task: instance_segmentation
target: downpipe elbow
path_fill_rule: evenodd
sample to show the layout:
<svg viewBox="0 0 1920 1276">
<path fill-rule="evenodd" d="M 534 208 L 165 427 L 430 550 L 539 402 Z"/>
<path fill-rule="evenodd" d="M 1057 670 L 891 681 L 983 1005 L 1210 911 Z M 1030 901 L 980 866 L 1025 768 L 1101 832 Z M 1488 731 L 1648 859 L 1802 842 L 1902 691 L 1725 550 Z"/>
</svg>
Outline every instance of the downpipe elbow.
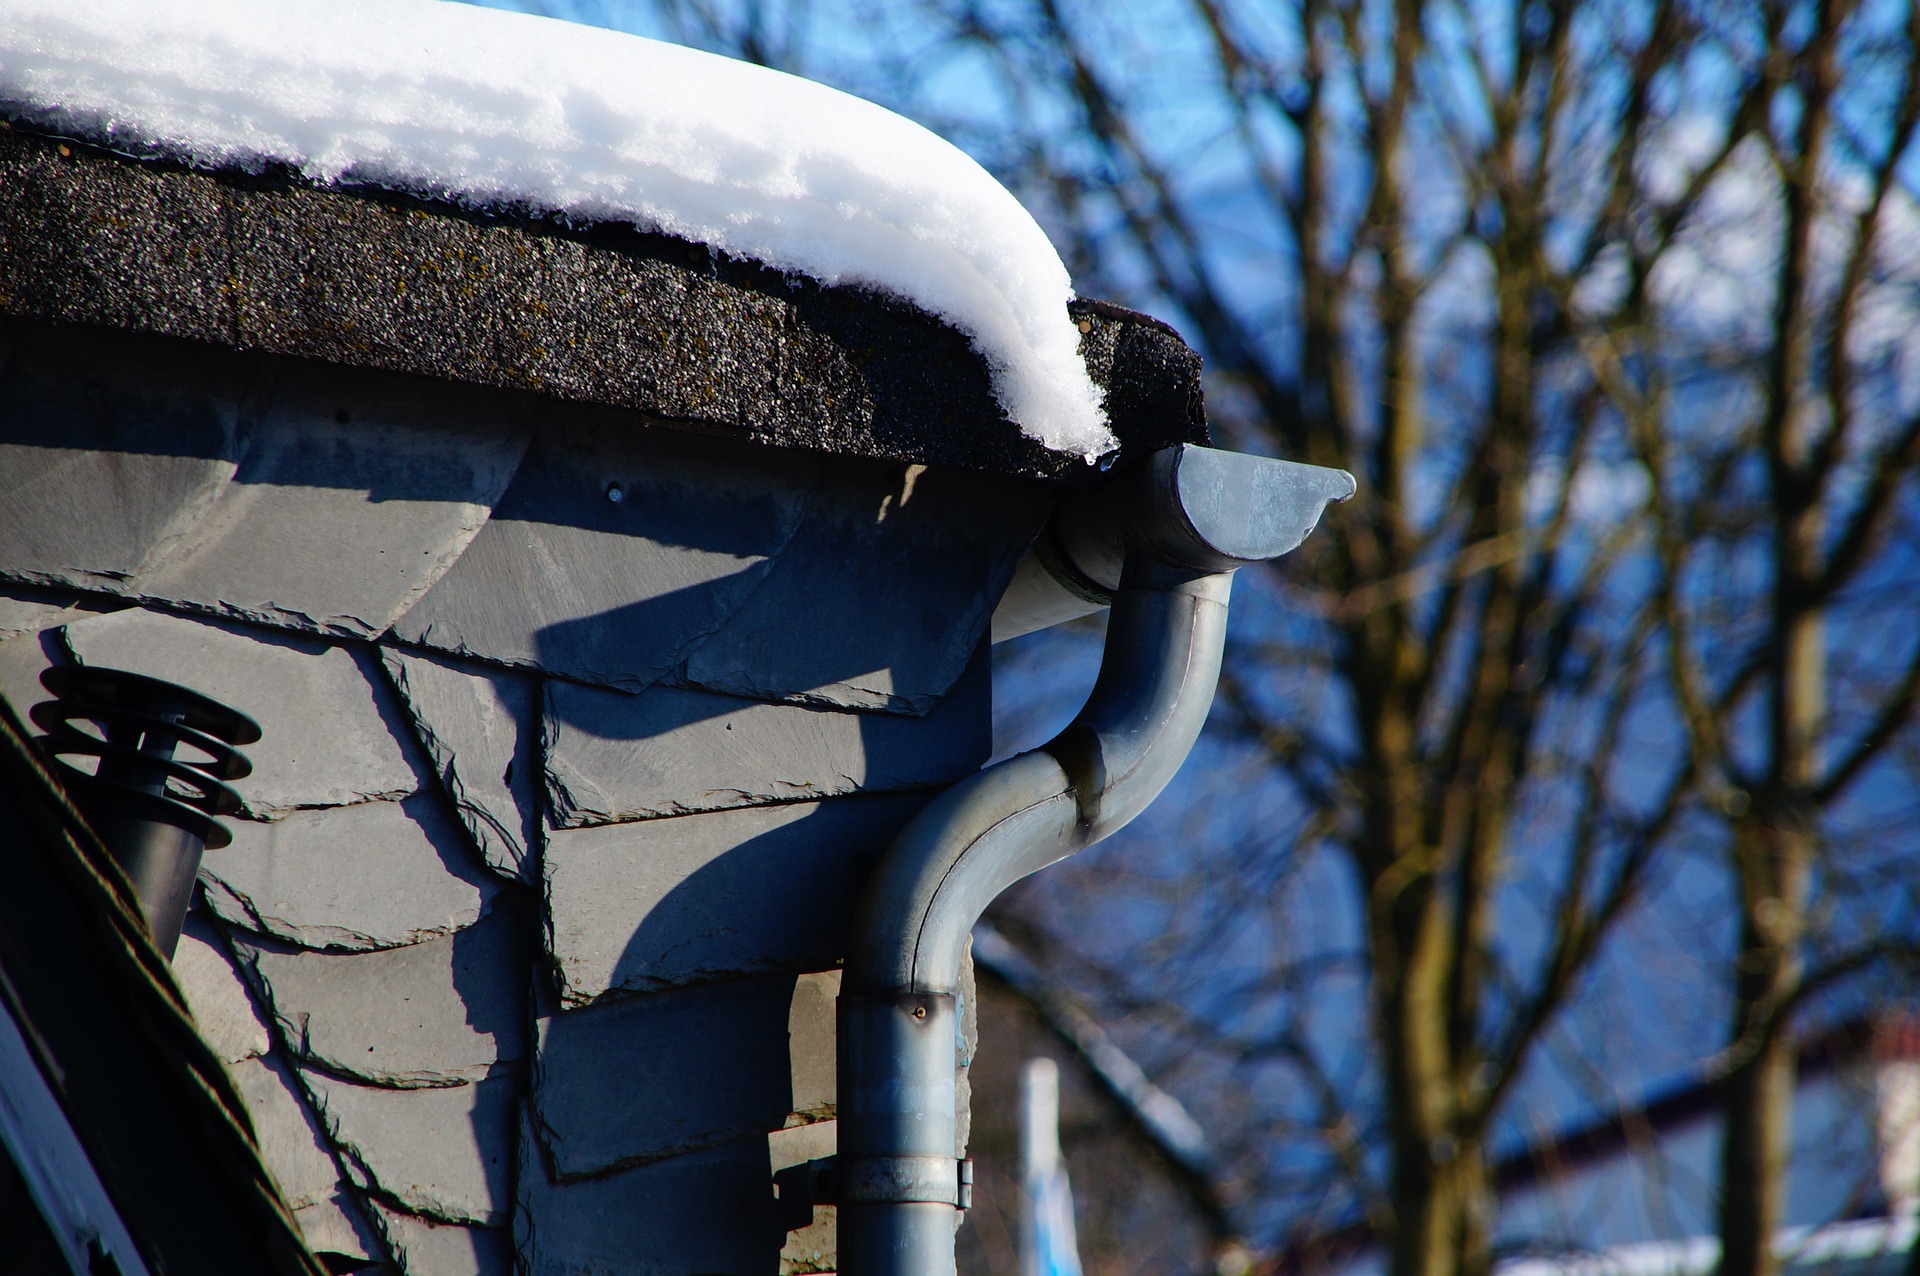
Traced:
<svg viewBox="0 0 1920 1276">
<path fill-rule="evenodd" d="M 1352 495 L 1353 478 L 1338 471 L 1185 446 L 1153 453 L 1114 486 L 1098 516 L 1124 532 L 1124 549 L 1099 676 L 1084 708 L 1053 741 L 966 778 L 928 805 L 894 841 L 871 879 L 857 911 L 839 1006 L 839 1270 L 849 1276 L 951 1276 L 954 1232 L 967 1196 L 954 1114 L 960 972 L 967 936 L 990 902 L 1014 882 L 1120 830 L 1157 797 L 1185 761 L 1206 720 L 1220 673 L 1232 576 L 1241 565 L 1285 553 L 1303 541 L 1328 503 Z"/>
</svg>

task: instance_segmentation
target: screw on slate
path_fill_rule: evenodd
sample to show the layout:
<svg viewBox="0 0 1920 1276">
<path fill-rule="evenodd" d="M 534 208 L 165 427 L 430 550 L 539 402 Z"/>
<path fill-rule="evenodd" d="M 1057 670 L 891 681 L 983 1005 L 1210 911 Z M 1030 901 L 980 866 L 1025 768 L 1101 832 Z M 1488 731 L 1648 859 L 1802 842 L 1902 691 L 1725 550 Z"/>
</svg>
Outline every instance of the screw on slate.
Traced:
<svg viewBox="0 0 1920 1276">
<path fill-rule="evenodd" d="M 606 491 L 607 499 L 611 502 L 617 504 L 624 500 L 624 488 L 617 482 L 608 484 Z"/>
</svg>

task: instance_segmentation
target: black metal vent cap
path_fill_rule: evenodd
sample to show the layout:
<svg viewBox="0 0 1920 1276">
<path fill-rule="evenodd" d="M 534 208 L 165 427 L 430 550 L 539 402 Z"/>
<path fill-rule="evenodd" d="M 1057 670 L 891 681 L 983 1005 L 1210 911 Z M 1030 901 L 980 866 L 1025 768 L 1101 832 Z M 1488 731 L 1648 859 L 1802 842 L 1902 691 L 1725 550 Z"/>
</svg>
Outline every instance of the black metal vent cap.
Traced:
<svg viewBox="0 0 1920 1276">
<path fill-rule="evenodd" d="M 58 698 L 32 706 L 30 717 L 45 734 L 41 744 L 90 818 L 129 816 L 168 824 L 196 836 L 209 849 L 230 845 L 232 835 L 217 817 L 241 810 L 240 798 L 225 782 L 247 776 L 253 768 L 237 747 L 258 742 L 262 732 L 255 720 L 206 696 L 167 681 L 125 671 L 94 667 L 57 666 L 43 671 L 40 682 Z M 91 773 L 69 759 L 90 756 L 99 760 Z"/>
</svg>

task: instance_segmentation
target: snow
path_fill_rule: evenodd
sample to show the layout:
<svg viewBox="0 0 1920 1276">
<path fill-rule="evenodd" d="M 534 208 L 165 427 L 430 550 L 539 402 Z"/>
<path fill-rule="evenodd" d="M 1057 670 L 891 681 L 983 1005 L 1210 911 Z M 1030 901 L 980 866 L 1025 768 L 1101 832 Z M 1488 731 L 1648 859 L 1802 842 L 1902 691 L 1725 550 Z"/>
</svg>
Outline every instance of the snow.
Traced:
<svg viewBox="0 0 1920 1276">
<path fill-rule="evenodd" d="M 917 124 L 867 102 L 800 78 L 673 45 L 527 15 L 430 0 L 0 0 L 0 99 L 17 118 L 140 154 L 158 154 L 206 167 L 290 166 L 314 181 L 365 183 L 482 208 L 518 208 L 581 222 L 628 221 L 831 284 L 857 285 L 904 297 L 963 331 L 987 363 L 998 402 L 1024 432 L 1049 447 L 1093 459 L 1117 446 L 1078 351 L 1068 273 L 1044 233 L 1011 194 L 963 152 Z"/>
</svg>

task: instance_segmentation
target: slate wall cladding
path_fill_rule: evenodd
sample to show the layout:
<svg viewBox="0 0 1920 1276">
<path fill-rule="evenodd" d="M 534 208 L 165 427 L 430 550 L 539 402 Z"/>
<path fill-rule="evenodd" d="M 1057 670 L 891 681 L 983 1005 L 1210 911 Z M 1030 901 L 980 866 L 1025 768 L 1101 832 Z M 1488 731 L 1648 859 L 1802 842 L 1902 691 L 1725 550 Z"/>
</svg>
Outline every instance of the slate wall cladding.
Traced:
<svg viewBox="0 0 1920 1276">
<path fill-rule="evenodd" d="M 1013 568 L 1059 496 L 1052 485 L 891 462 L 821 457 L 664 430 L 642 415 L 359 369 L 238 356 L 184 341 L 17 323 L 0 324 L 0 470 L 11 480 L 0 510 L 0 581 L 78 589 L 321 636 L 383 638 L 493 667 L 507 666 L 635 691 L 665 683 L 745 696 L 923 716 L 967 669 Z M 509 839 L 489 854 L 519 863 Z"/>
<path fill-rule="evenodd" d="M 1091 471 L 1034 449 L 991 407 L 983 369 L 957 334 L 892 301 L 782 279 L 665 238 L 497 221 L 282 181 L 194 174 L 0 133 L 0 695 L 28 707 L 50 662 L 127 668 L 191 685 L 262 721 L 232 846 L 208 855 L 179 966 L 198 1017 L 248 1097 L 265 1154 L 316 1249 L 409 1276 L 762 1276 L 832 1270 L 834 1211 L 776 1201 L 772 1173 L 833 1150 L 833 999 L 850 911 L 871 861 L 933 793 L 984 763 L 990 749 L 986 627 L 1001 590 L 1063 489 Z M 1129 448 L 1203 438 L 1194 355 L 1163 325 L 1082 303 L 1083 351 Z"/>
<path fill-rule="evenodd" d="M 460 819 L 491 869 L 514 880 L 531 880 L 541 836 L 539 735 L 523 727 L 536 720 L 540 680 L 527 674 L 483 667 L 383 645 L 378 653 L 443 784 L 454 799 Z"/>
<path fill-rule="evenodd" d="M 881 792 L 949 784 L 975 768 L 980 750 L 990 747 L 991 720 L 980 684 L 991 675 L 984 648 L 941 707 L 924 722 L 869 713 L 831 712 L 672 687 L 654 687 L 634 697 L 553 679 L 546 685 L 544 758 L 547 795 L 557 826 L 572 828 L 862 792 Z"/>
<path fill-rule="evenodd" d="M 833 1210 L 782 1208 L 770 1186 L 775 1170 L 833 1150 L 833 999 L 849 910 L 871 860 L 937 789 L 982 764 L 990 748 L 985 612 L 1046 502 L 1019 485 L 974 509 L 963 477 L 826 458 L 801 468 L 793 521 L 750 590 L 689 634 L 712 683 L 736 678 L 748 695 L 686 685 L 692 662 L 635 692 L 591 684 L 544 666 L 538 643 L 524 663 L 423 649 L 340 621 L 376 608 L 310 605 L 352 574 L 336 563 L 310 577 L 291 569 L 244 609 L 142 592 L 182 545 L 243 545 L 245 537 L 196 540 L 193 519 L 175 512 L 164 521 L 171 544 L 136 547 L 111 571 L 19 573 L 0 529 L 0 691 L 24 706 L 42 698 L 36 675 L 55 661 L 126 668 L 189 683 L 262 721 L 232 846 L 208 855 L 180 963 L 200 1018 L 248 1096 L 265 1154 L 315 1248 L 415 1276 L 593 1272 L 741 1276 L 832 1270 Z M 731 446 L 676 438 L 617 474 L 648 474 L 674 517 L 609 533 L 592 548 L 604 563 L 569 575 L 584 650 L 631 617 L 611 600 L 653 597 L 753 569 L 752 556 L 709 549 L 739 492 L 785 492 L 764 455 L 725 456 Z M 435 530 L 452 564 L 412 607 L 448 583 L 496 527 L 559 540 L 589 522 L 473 521 L 453 498 L 406 525 Z M 822 666 L 802 598 L 848 621 L 838 663 Z M 247 505 L 232 476 L 192 500 L 201 513 Z M 928 642 L 944 617 L 969 644 Z M 782 601 L 748 625 L 739 618 L 761 597 Z M 319 504 L 323 524 L 345 501 Z"/>
</svg>

